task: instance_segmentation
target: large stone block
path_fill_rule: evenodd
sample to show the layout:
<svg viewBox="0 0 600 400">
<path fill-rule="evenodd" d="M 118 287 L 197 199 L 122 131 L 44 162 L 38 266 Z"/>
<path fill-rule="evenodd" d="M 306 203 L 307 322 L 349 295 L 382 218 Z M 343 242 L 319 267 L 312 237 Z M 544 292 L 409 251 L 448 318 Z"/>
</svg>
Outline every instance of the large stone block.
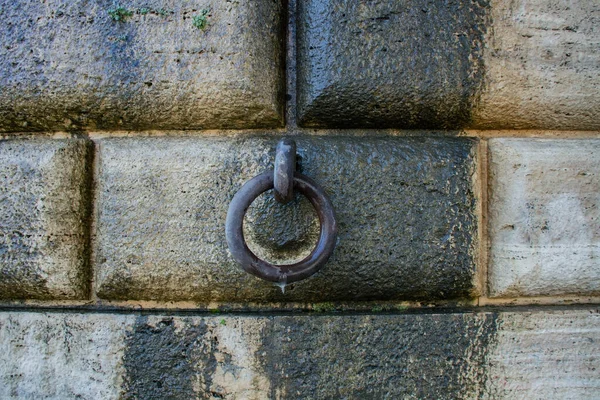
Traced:
<svg viewBox="0 0 600 400">
<path fill-rule="evenodd" d="M 600 376 L 598 372 L 600 365 L 600 309 L 596 308 L 573 311 L 553 311 L 541 308 L 534 312 L 516 312 L 500 313 L 497 320 L 497 330 L 488 349 L 486 359 L 486 374 L 488 378 L 485 383 L 487 397 L 494 399 L 591 399 L 596 397 L 600 388 Z"/>
<path fill-rule="evenodd" d="M 270 0 L 250 0 L 232 1 L 210 0 L 181 2 L 173 0 L 130 1 L 119 3 L 106 0 L 82 0 L 16 1 L 2 0 L 0 4 L 3 22 L 0 31 L 3 39 L 0 51 L 0 131 L 76 130 L 85 129 L 187 129 L 272 127 L 281 125 L 283 119 L 282 2 Z"/>
<path fill-rule="evenodd" d="M 600 294 L 600 140 L 495 139 L 490 141 L 490 188 L 489 223 L 490 245 L 489 286 L 491 296 L 596 295 Z"/>
<path fill-rule="evenodd" d="M 599 130 L 600 123 L 600 56 L 597 50 L 600 34 L 596 28 L 600 20 L 600 11 L 595 0 L 584 0 L 574 3 L 569 0 L 391 1 L 308 0 L 299 2 L 298 33 L 298 120 L 303 126 L 340 127 L 375 127 L 511 129 Z"/>
<path fill-rule="evenodd" d="M 539 398 L 547 399 L 594 398 L 600 387 L 600 314 L 598 308 L 580 310 L 517 312 L 374 315 L 272 316 L 165 316 L 161 315 L 0 313 L 0 395 L 3 399 L 32 398 L 130 399 L 161 398 L 291 399 L 334 398 L 427 398 L 494 399 Z"/>
<path fill-rule="evenodd" d="M 488 7 L 485 1 L 398 1 L 376 0 L 367 3 L 349 0 L 305 0 L 299 2 L 298 35 L 298 111 L 300 123 L 305 126 L 454 128 L 463 126 L 469 121 L 472 105 L 483 78 L 482 48 Z"/>
<path fill-rule="evenodd" d="M 549 129 L 600 130 L 600 53 L 598 49 L 600 41 L 600 9 L 596 0 L 582 0 L 575 2 L 568 0 L 549 1 L 545 0 L 491 0 L 491 24 L 486 34 L 484 56 L 485 71 L 484 88 L 474 110 L 471 126 L 483 129 L 504 128 L 519 129 L 536 128 Z"/>
<path fill-rule="evenodd" d="M 88 254 L 91 166 L 92 144 L 85 140 L 16 140 L 0 141 L 0 299 L 82 299 L 88 297 L 90 275 L 88 269 Z"/>
<path fill-rule="evenodd" d="M 97 294 L 103 299 L 133 299 L 219 301 L 305 301 L 395 299 L 444 299 L 476 296 L 477 221 L 474 188 L 477 141 L 463 138 L 349 137 L 297 137 L 303 172 L 321 184 L 329 195 L 336 210 L 339 226 L 338 245 L 331 259 L 317 275 L 287 287 L 284 295 L 276 286 L 244 273 L 229 255 L 225 238 L 225 218 L 230 201 L 242 184 L 272 166 L 277 137 L 127 138 L 104 139 L 99 142 L 99 166 L 96 265 Z M 248 212 L 245 225 L 248 244 L 259 256 L 282 263 L 301 259 L 311 251 L 318 235 L 318 221 L 309 203 L 300 198 L 288 205 L 280 206 L 269 193 L 258 198 Z"/>
</svg>

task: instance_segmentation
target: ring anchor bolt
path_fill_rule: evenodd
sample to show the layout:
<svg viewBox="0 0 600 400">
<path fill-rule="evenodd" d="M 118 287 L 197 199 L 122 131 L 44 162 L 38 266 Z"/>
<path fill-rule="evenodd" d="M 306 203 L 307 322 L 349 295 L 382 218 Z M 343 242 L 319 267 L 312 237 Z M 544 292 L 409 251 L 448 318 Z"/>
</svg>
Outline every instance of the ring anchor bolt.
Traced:
<svg viewBox="0 0 600 400">
<path fill-rule="evenodd" d="M 333 206 L 324 190 L 312 179 L 300 173 L 295 171 L 296 161 L 296 143 L 290 139 L 282 139 L 277 145 L 274 170 L 266 171 L 246 182 L 234 196 L 229 206 L 225 226 L 227 244 L 233 257 L 243 270 L 257 277 L 274 283 L 284 291 L 285 285 L 293 283 L 309 277 L 321 269 L 333 252 L 335 247 L 338 227 Z M 282 203 L 286 203 L 293 199 L 295 190 L 305 196 L 315 209 L 320 223 L 320 232 L 317 244 L 308 256 L 294 264 L 276 265 L 261 259 L 250 250 L 245 241 L 243 230 L 243 222 L 245 214 L 252 203 L 258 196 L 271 189 L 275 189 L 275 198 Z"/>
</svg>

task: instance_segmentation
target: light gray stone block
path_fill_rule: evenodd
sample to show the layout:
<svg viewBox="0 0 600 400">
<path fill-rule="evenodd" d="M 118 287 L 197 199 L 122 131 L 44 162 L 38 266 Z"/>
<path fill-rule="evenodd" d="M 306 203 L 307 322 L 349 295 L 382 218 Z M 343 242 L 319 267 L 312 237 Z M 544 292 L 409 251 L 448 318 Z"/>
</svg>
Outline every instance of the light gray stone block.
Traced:
<svg viewBox="0 0 600 400">
<path fill-rule="evenodd" d="M 489 223 L 490 247 L 489 284 L 490 295 L 496 297 L 562 295 L 600 295 L 600 140 L 493 139 L 489 141 L 490 157 L 490 187 Z"/>
<path fill-rule="evenodd" d="M 125 372 L 122 361 L 126 332 L 135 321 L 135 316 L 117 315 L 102 315 L 35 313 L 1 313 L 0 321 L 0 399 L 33 399 L 38 398 L 61 399 L 118 399 Z"/>
<path fill-rule="evenodd" d="M 485 73 L 483 89 L 473 111 L 471 127 L 483 129 L 530 129 L 600 130 L 600 53 L 598 49 L 600 41 L 600 8 L 597 0 L 582 0 L 574 2 L 569 0 L 491 0 L 491 24 L 487 30 L 483 55 Z"/>
<path fill-rule="evenodd" d="M 92 144 L 86 140 L 62 140 L 43 139 L 39 140 L 10 140 L 0 141 L 0 299 L 82 299 L 87 297 L 89 292 L 88 250 Z"/>
<path fill-rule="evenodd" d="M 298 399 L 303 398 L 421 398 L 500 399 L 529 398 L 559 399 L 572 398 L 582 399 L 595 398 L 600 388 L 600 313 L 597 307 L 577 310 L 513 312 L 414 313 L 390 315 L 192 316 L 0 312 L 0 397 L 4 399 L 37 398 L 125 399 L 154 398 Z"/>
<path fill-rule="evenodd" d="M 118 2 L 94 0 L 4 1 L 0 2 L 3 22 L 0 32 L 3 39 L 0 51 L 0 132 L 25 131 L 103 129 L 191 129 L 274 127 L 282 125 L 283 113 L 282 2 L 269 0 L 247 0 L 233 1 L 211 0 L 194 1 L 156 0 Z"/>
<path fill-rule="evenodd" d="M 304 173 L 317 181 L 329 195 L 336 211 L 339 228 L 338 243 L 333 255 L 320 272 L 309 279 L 288 286 L 284 295 L 279 288 L 243 272 L 230 256 L 225 239 L 225 218 L 230 201 L 242 184 L 272 166 L 278 136 L 261 137 L 133 138 L 106 139 L 99 142 L 99 160 L 96 274 L 97 293 L 101 298 L 128 300 L 134 299 L 216 301 L 314 301 L 392 299 L 427 299 L 462 298 L 476 295 L 477 223 L 474 183 L 476 141 L 464 138 L 337 137 L 296 137 Z M 310 204 L 300 198 L 286 206 L 276 205 L 271 194 L 260 197 L 251 207 L 246 218 L 246 236 L 250 246 L 261 257 L 281 263 L 302 259 L 313 249 L 318 233 L 318 222 Z"/>
<path fill-rule="evenodd" d="M 572 311 L 555 311 L 539 309 L 535 312 L 515 312 L 499 313 L 497 331 L 487 352 L 486 362 L 487 366 L 486 397 L 494 399 L 595 399 L 600 391 L 600 311 L 597 307 L 586 310 Z"/>
</svg>

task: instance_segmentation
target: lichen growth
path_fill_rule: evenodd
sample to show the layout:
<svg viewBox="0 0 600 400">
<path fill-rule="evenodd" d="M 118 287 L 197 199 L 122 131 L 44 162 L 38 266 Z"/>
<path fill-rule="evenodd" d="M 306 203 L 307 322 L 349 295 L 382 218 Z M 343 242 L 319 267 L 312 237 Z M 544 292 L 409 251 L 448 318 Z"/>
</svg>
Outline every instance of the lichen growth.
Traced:
<svg viewBox="0 0 600 400">
<path fill-rule="evenodd" d="M 124 22 L 130 17 L 133 15 L 133 12 L 123 7 L 119 6 L 109 10 L 108 9 L 108 13 L 110 17 L 113 21 L 120 22 Z"/>
<path fill-rule="evenodd" d="M 192 23 L 195 28 L 203 30 L 205 29 L 208 23 L 208 15 L 210 11 L 211 10 L 205 9 L 204 9 L 200 11 L 200 14 L 196 15 L 192 18 Z"/>
<path fill-rule="evenodd" d="M 313 305 L 313 311 L 321 313 L 326 312 L 330 312 L 335 311 L 335 306 L 333 303 L 329 302 L 325 302 L 323 303 L 317 303 Z"/>
<path fill-rule="evenodd" d="M 159 9 L 151 10 L 152 11 L 158 14 L 158 15 L 165 16 L 170 15 L 168 14 L 173 14 L 174 12 L 173 10 L 169 10 L 162 8 Z"/>
</svg>

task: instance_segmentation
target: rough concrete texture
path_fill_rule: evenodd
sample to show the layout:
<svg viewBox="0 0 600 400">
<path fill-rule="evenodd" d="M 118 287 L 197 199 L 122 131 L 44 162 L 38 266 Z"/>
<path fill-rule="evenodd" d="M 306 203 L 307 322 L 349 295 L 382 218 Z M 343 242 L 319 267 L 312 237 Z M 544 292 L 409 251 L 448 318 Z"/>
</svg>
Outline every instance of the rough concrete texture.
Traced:
<svg viewBox="0 0 600 400">
<path fill-rule="evenodd" d="M 491 0 L 491 26 L 486 36 L 484 53 L 485 73 L 484 89 L 473 113 L 473 127 L 485 129 L 498 128 L 524 129 L 529 128 L 587 130 L 600 130 L 600 54 L 598 50 L 600 43 L 600 3 L 596 0 L 573 1 L 569 0 Z"/>
<path fill-rule="evenodd" d="M 83 129 L 184 129 L 272 127 L 281 125 L 283 119 L 282 2 L 272 0 L 210 0 L 181 2 L 173 0 L 126 1 L 121 3 L 105 0 L 77 0 L 21 1 L 1 0 L 0 4 L 3 21 L 0 32 L 3 39 L 0 51 L 0 131 L 78 130 Z"/>
<path fill-rule="evenodd" d="M 338 243 L 332 257 L 319 273 L 308 279 L 288 286 L 284 294 L 275 286 L 243 272 L 228 253 L 224 226 L 227 209 L 234 194 L 249 179 L 272 166 L 278 136 L 266 137 L 142 138 L 114 138 L 99 141 L 100 164 L 97 195 L 96 282 L 97 293 L 101 298 L 129 300 L 134 299 L 216 301 L 310 301 L 385 299 L 437 299 L 469 297 L 478 293 L 475 282 L 477 235 L 476 200 L 473 191 L 476 141 L 464 138 L 338 137 L 297 137 L 302 172 L 318 181 L 329 195 L 336 211 L 339 227 Z M 297 200 L 286 206 L 277 205 L 269 193 L 256 200 L 247 214 L 245 235 L 252 248 L 259 248 L 268 260 L 289 263 L 302 258 L 313 247 L 319 226 L 309 203 Z"/>
<path fill-rule="evenodd" d="M 184 399 L 194 398 L 255 399 L 387 398 L 494 399 L 532 398 L 594 398 L 600 389 L 600 314 L 598 309 L 559 311 L 382 315 L 280 316 L 167 316 L 102 314 L 98 315 L 5 312 L 0 315 L 0 397 L 4 399 L 25 398 L 140 399 L 161 398 Z"/>
<path fill-rule="evenodd" d="M 493 139 L 489 141 L 490 157 L 490 182 L 489 226 L 490 244 L 489 287 L 491 296 L 533 296 L 574 294 L 579 295 L 600 295 L 600 140 Z"/>
<path fill-rule="evenodd" d="M 299 123 L 304 126 L 359 127 L 456 128 L 465 125 L 470 119 L 471 107 L 483 79 L 482 43 L 487 21 L 488 2 L 484 0 L 431 1 L 421 0 L 411 2 L 379 0 L 364 2 L 345 0 L 307 0 L 299 2 L 298 35 L 298 103 Z"/>
<path fill-rule="evenodd" d="M 87 297 L 89 288 L 88 256 L 89 222 L 92 144 L 87 140 L 10 140 L 0 141 L 0 299 L 82 299 Z"/>
</svg>

